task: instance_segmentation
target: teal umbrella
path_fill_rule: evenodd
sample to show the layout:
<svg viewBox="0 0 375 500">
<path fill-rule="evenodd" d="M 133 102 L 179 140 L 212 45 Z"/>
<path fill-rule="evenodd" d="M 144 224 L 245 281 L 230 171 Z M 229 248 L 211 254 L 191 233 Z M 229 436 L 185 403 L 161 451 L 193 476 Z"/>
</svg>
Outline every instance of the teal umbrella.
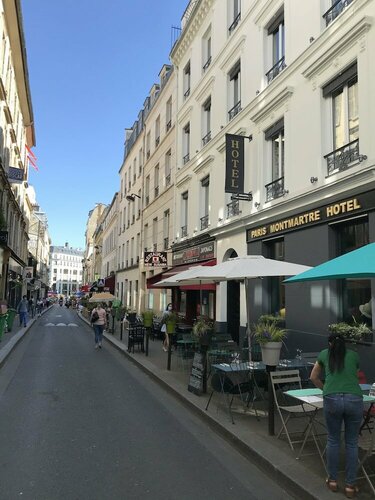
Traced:
<svg viewBox="0 0 375 500">
<path fill-rule="evenodd" d="M 375 243 L 371 243 L 353 251 L 319 265 L 309 270 L 292 277 L 285 280 L 286 283 L 309 281 L 337 279 L 354 278 L 359 278 L 366 279 L 375 278 Z"/>
</svg>

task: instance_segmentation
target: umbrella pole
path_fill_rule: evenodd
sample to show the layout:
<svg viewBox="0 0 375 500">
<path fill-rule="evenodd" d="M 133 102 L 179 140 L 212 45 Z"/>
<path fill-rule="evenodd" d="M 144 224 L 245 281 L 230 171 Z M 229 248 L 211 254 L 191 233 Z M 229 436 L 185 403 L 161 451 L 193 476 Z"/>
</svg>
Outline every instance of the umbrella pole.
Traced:
<svg viewBox="0 0 375 500">
<path fill-rule="evenodd" d="M 250 296 L 249 287 L 249 279 L 245 277 L 245 290 L 246 304 L 247 320 L 246 333 L 248 341 L 248 352 L 249 362 L 253 361 L 252 360 L 251 353 L 251 336 L 250 323 L 250 319 L 249 294 Z"/>
</svg>

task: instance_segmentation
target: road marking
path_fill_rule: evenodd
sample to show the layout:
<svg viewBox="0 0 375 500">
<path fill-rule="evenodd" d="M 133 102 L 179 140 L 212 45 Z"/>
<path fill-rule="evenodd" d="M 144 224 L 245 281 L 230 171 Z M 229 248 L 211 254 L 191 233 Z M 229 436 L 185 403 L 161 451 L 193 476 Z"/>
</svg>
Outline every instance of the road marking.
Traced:
<svg viewBox="0 0 375 500">
<path fill-rule="evenodd" d="M 59 324 L 54 325 L 58 327 L 63 326 L 68 326 L 64 323 L 57 323 Z"/>
<path fill-rule="evenodd" d="M 58 318 L 63 316 L 62 315 L 57 315 L 54 317 Z"/>
<path fill-rule="evenodd" d="M 52 323 L 48 323 L 43 326 L 49 327 L 53 326 L 60 327 L 64 326 L 67 327 L 78 327 L 78 325 L 74 323 L 64 324 L 66 323 L 60 323 L 56 324 Z"/>
<path fill-rule="evenodd" d="M 70 323 L 66 326 L 73 327 L 78 327 L 78 325 L 73 323 Z"/>
<path fill-rule="evenodd" d="M 49 323 L 45 324 L 45 326 L 55 326 L 55 324 L 53 323 Z"/>
</svg>

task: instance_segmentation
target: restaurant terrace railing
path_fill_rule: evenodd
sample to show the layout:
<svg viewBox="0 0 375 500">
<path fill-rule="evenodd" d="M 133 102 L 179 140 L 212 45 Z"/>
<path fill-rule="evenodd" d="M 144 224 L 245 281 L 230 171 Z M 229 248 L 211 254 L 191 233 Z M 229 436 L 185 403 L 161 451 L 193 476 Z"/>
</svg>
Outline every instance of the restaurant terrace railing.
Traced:
<svg viewBox="0 0 375 500">
<path fill-rule="evenodd" d="M 330 8 L 323 16 L 327 26 L 335 19 L 340 15 L 343 10 L 351 4 L 353 0 L 339 0 L 333 4 Z"/>
<path fill-rule="evenodd" d="M 281 71 L 285 69 L 286 65 L 285 60 L 285 56 L 283 56 L 266 74 L 267 81 L 268 85 Z"/>
</svg>

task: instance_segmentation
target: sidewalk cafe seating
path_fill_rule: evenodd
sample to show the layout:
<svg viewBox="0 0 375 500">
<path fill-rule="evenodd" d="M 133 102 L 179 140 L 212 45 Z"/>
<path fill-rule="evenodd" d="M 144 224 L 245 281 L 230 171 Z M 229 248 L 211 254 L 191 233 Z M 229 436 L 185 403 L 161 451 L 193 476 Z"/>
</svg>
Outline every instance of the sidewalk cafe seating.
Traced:
<svg viewBox="0 0 375 500">
<path fill-rule="evenodd" d="M 277 437 L 278 438 L 285 434 L 292 450 L 294 450 L 294 444 L 300 442 L 305 442 L 301 439 L 292 441 L 291 437 L 291 433 L 288 429 L 288 424 L 291 418 L 304 418 L 308 420 L 305 428 L 302 432 L 303 437 L 311 425 L 313 418 L 318 410 L 317 408 L 306 403 L 296 404 L 295 401 L 283 392 L 293 389 L 302 389 L 301 378 L 298 370 L 287 370 L 285 371 L 276 371 L 270 373 L 271 381 L 275 404 L 276 408 L 281 420 L 281 427 Z"/>
<path fill-rule="evenodd" d="M 359 468 L 363 473 L 375 497 L 375 494 L 374 463 L 372 463 L 372 469 L 370 463 L 375 455 L 375 434 L 374 421 L 373 421 L 367 425 L 367 429 L 361 431 L 358 444 L 360 453 Z"/>
<path fill-rule="evenodd" d="M 128 329 L 128 352 L 134 352 L 135 346 L 136 346 L 144 353 L 144 345 L 145 327 L 141 324 L 134 323 L 130 323 Z"/>
</svg>

